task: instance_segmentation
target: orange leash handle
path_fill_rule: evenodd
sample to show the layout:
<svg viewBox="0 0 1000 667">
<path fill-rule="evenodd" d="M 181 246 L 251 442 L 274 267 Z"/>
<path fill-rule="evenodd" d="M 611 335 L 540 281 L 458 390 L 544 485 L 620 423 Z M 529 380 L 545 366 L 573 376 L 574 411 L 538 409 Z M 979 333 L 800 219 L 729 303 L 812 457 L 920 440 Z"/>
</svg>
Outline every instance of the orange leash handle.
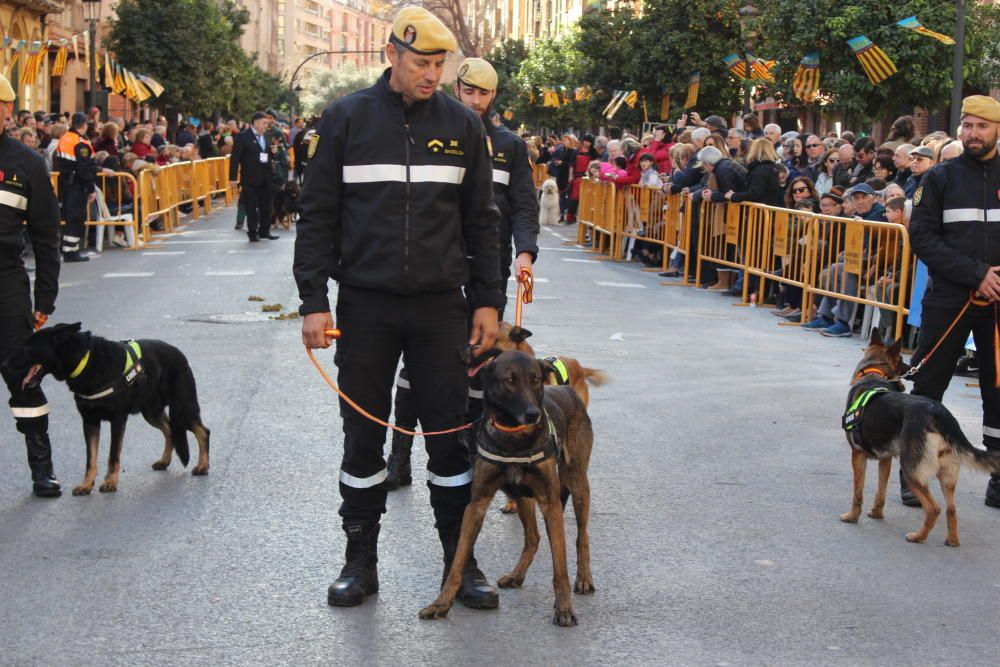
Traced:
<svg viewBox="0 0 1000 667">
<path fill-rule="evenodd" d="M 344 393 L 325 371 L 315 357 L 312 349 L 305 347 L 307 355 L 319 373 L 329 386 L 349 405 L 361 415 L 378 424 L 405 435 L 414 436 L 433 436 L 449 434 L 472 428 L 478 420 L 455 428 L 440 431 L 428 432 L 422 432 L 407 430 L 389 423 L 371 414 L 360 406 Z M 338 329 L 325 329 L 324 333 L 328 338 L 339 339 L 343 333 Z"/>
<path fill-rule="evenodd" d="M 533 302 L 533 274 L 530 268 L 524 266 L 521 270 L 517 278 L 517 296 L 515 304 L 515 326 L 522 327 L 523 311 L 523 305 Z"/>
</svg>

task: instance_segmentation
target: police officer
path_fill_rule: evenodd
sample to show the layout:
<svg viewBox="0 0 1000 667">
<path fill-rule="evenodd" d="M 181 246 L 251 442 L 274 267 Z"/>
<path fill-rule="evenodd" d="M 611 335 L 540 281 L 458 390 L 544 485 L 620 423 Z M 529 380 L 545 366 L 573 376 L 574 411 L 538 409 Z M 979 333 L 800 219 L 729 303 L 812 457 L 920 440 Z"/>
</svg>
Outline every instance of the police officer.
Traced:
<svg viewBox="0 0 1000 667">
<path fill-rule="evenodd" d="M 430 432 L 462 426 L 466 407 L 468 346 L 491 347 L 505 297 L 499 270 L 498 212 L 492 201 L 492 177 L 482 120 L 455 100 L 437 91 L 447 52 L 456 51 L 456 39 L 440 21 L 422 7 L 406 7 L 396 15 L 386 50 L 391 66 L 373 87 L 335 101 L 324 113 L 310 147 L 310 164 L 302 191 L 293 270 L 302 300 L 303 342 L 312 349 L 330 346 L 324 330 L 333 326 L 326 286 L 331 276 L 338 281 L 337 320 L 342 333 L 335 356 L 340 386 L 348 396 L 380 419 L 388 419 L 393 379 L 401 352 L 410 372 L 421 428 Z M 347 539 L 346 564 L 328 592 L 329 604 L 353 607 L 378 590 L 377 542 L 386 502 L 384 448 L 385 430 L 341 401 L 344 441 L 340 475 L 341 515 Z M 455 551 L 472 476 L 470 462 L 455 433 L 426 437 L 430 497 L 445 561 L 444 577 Z M 467 607 L 494 608 L 500 599 L 472 560 L 464 575 L 460 596 Z M 470 335 L 468 320 L 470 306 L 473 313 Z"/>
<path fill-rule="evenodd" d="M 923 308 L 918 342 L 912 363 L 922 360 L 941 338 L 974 292 L 989 304 L 985 306 L 972 305 L 916 376 L 912 393 L 941 401 L 971 330 L 978 351 L 993 350 L 1000 288 L 1000 166 L 997 146 L 1000 123 L 1000 103 L 989 97 L 976 95 L 965 98 L 961 112 L 960 138 L 965 152 L 957 158 L 940 164 L 928 171 L 913 196 L 913 211 L 909 227 L 910 240 L 916 254 L 928 267 L 930 279 L 922 302 Z M 980 386 L 983 408 L 983 442 L 987 449 L 1000 451 L 1000 390 L 993 388 L 997 369 L 990 358 L 980 363 Z M 986 504 L 1000 509 L 1000 476 L 992 475 L 986 491 Z M 909 504 L 918 501 L 903 484 L 903 502 Z"/>
<path fill-rule="evenodd" d="M 514 260 L 515 275 L 520 275 L 522 268 L 530 268 L 538 254 L 537 239 L 539 231 L 539 205 L 525 143 L 521 138 L 501 124 L 496 126 L 491 120 L 492 104 L 497 94 L 498 78 L 495 68 L 483 58 L 467 58 L 459 68 L 455 94 L 461 102 L 480 116 L 487 134 L 492 163 L 494 201 L 501 213 L 500 238 L 501 245 L 500 266 L 503 282 L 506 286 L 510 274 L 512 246 L 516 253 Z M 391 490 L 411 482 L 410 464 L 413 436 L 393 432 L 391 453 L 387 465 L 387 484 Z M 394 406 L 396 424 L 412 431 L 415 421 L 408 372 L 404 368 L 398 379 Z M 470 386 L 469 417 L 474 418 L 481 414 L 482 389 L 475 377 Z M 471 431 L 462 433 L 463 440 Z"/>
<path fill-rule="evenodd" d="M 4 360 L 31 335 L 33 328 L 40 326 L 53 310 L 58 288 L 59 264 L 59 206 L 42 158 L 18 141 L 0 132 L 0 360 Z M 22 389 L 23 377 L 3 366 L 3 376 L 10 393 L 10 404 L 17 430 L 25 435 L 29 465 L 34 483 L 34 494 L 40 497 L 56 497 L 61 495 L 60 485 L 53 472 L 50 443 L 47 431 L 49 410 L 45 396 L 40 387 Z M 22 259 L 24 249 L 23 232 L 25 219 L 34 250 L 35 262 L 34 308 L 31 299 L 29 278 Z M 11 113 L 15 94 L 7 79 L 0 75 L 0 127 Z"/>
<path fill-rule="evenodd" d="M 87 118 L 83 113 L 75 112 L 71 119 L 71 127 L 60 139 L 53 157 L 53 169 L 59 173 L 59 185 L 63 206 L 63 218 L 66 222 L 62 245 L 63 260 L 67 262 L 88 262 L 90 258 L 80 252 L 86 233 L 85 222 L 87 215 L 87 205 L 94 199 L 95 193 L 96 164 L 93 158 L 93 148 L 88 139 L 83 135 L 87 125 Z"/>
</svg>

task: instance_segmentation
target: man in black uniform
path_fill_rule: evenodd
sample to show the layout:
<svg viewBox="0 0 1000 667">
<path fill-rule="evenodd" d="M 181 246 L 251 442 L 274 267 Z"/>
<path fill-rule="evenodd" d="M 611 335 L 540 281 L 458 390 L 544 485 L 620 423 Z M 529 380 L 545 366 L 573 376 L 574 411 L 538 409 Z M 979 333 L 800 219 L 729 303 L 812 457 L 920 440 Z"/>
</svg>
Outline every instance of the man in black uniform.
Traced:
<svg viewBox="0 0 1000 667">
<path fill-rule="evenodd" d="M 71 120 L 71 127 L 60 139 L 53 157 L 53 170 L 59 172 L 59 185 L 63 206 L 63 215 L 66 225 L 62 241 L 63 260 L 67 262 L 88 262 L 90 258 L 80 252 L 85 243 L 86 231 L 87 206 L 95 199 L 95 181 L 97 169 L 93 156 L 93 147 L 84 135 L 88 121 L 83 113 L 75 112 Z"/>
<path fill-rule="evenodd" d="M 494 201 L 501 213 L 500 238 L 500 268 L 504 286 L 511 274 L 512 236 L 513 240 L 515 276 L 519 276 L 523 267 L 530 269 L 538 253 L 537 238 L 539 231 L 539 205 L 525 143 L 522 139 L 502 125 L 493 124 L 491 117 L 492 104 L 497 92 L 498 76 L 492 65 L 482 58 L 467 58 L 459 68 L 455 91 L 461 102 L 480 116 L 487 134 L 492 163 Z M 414 437 L 393 431 L 391 454 L 387 463 L 387 483 L 392 490 L 411 481 L 410 457 Z M 396 424 L 412 431 L 416 422 L 408 373 L 404 368 L 398 379 L 394 406 Z M 481 414 L 482 391 L 477 378 L 472 379 L 468 415 L 472 420 Z M 463 440 L 472 434 L 471 429 L 462 433 Z"/>
<path fill-rule="evenodd" d="M 985 306 L 972 305 L 916 376 L 912 393 L 940 400 L 947 388 L 970 331 L 983 358 L 979 373 L 983 410 L 983 443 L 988 450 L 1000 450 L 1000 390 L 993 388 L 997 370 L 992 360 L 998 303 L 1000 299 L 1000 176 L 1000 157 L 997 152 L 998 130 L 1000 126 L 1000 102 L 985 96 L 970 96 L 963 101 L 960 136 L 965 152 L 958 158 L 939 164 L 927 172 L 914 194 L 909 233 L 914 252 L 928 267 L 930 279 L 922 301 L 923 307 L 918 343 L 912 362 L 916 363 L 929 353 L 973 293 L 989 303 Z M 1000 476 L 992 475 L 986 491 L 986 504 L 1000 509 Z M 911 491 L 902 485 L 903 503 L 910 504 L 916 500 Z"/>
<path fill-rule="evenodd" d="M 255 112 L 252 117 L 251 127 L 238 134 L 234 139 L 230 163 L 230 185 L 240 185 L 239 204 L 244 208 L 247 219 L 248 238 L 250 242 L 257 242 L 262 239 L 276 240 L 280 237 L 270 232 L 272 218 L 271 169 L 271 153 L 267 137 L 268 121 L 264 112 Z"/>
<path fill-rule="evenodd" d="M 310 349 L 330 346 L 324 330 L 333 326 L 326 286 L 331 276 L 338 281 L 337 320 L 342 331 L 335 358 L 342 391 L 381 420 L 389 417 L 393 379 L 401 352 L 410 371 L 421 428 L 430 432 L 462 426 L 466 408 L 468 346 L 489 347 L 494 342 L 504 298 L 499 269 L 498 211 L 492 202 L 491 171 L 482 120 L 455 100 L 437 91 L 447 52 L 457 50 L 455 38 L 442 23 L 422 7 L 406 7 L 397 14 L 386 50 L 391 66 L 373 87 L 337 100 L 325 111 L 311 145 L 310 164 L 300 198 L 301 216 L 297 226 L 294 272 L 302 301 L 303 341 Z M 340 474 L 341 514 L 347 539 L 346 564 L 328 592 L 329 604 L 353 607 L 378 590 L 377 543 L 385 500 L 384 429 L 341 402 L 345 446 Z M 428 454 L 428 486 L 447 571 L 455 552 L 464 510 L 469 498 L 472 469 L 455 433 L 425 438 Z M 496 608 L 499 595 L 471 560 L 460 595 L 467 607 Z M 467 320 L 473 309 L 471 335 Z"/>
<path fill-rule="evenodd" d="M 59 264 L 59 206 L 42 158 L 18 141 L 0 132 L 0 361 L 4 361 L 13 350 L 22 345 L 31 334 L 53 311 L 58 288 Z M 53 472 L 50 444 L 47 431 L 49 410 L 46 398 L 40 387 L 22 389 L 23 376 L 13 374 L 4 367 L 3 376 L 10 393 L 10 406 L 18 429 L 25 437 L 35 496 L 56 497 L 61 495 L 60 485 Z M 34 250 L 35 264 L 34 309 L 32 305 L 29 278 L 22 259 L 24 248 L 22 231 L 25 219 Z M 11 112 L 15 94 L 6 78 L 0 75 L 0 127 Z"/>
</svg>

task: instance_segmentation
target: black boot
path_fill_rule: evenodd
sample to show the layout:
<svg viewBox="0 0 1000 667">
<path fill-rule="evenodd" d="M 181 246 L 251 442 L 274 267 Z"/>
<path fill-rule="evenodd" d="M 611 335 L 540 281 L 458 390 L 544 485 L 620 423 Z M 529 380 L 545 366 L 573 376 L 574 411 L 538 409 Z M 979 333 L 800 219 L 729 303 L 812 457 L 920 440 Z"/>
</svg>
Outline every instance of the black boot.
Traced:
<svg viewBox="0 0 1000 667">
<path fill-rule="evenodd" d="M 347 536 L 347 543 L 345 557 L 346 562 L 339 577 L 328 589 L 328 604 L 335 606 L 356 606 L 361 604 L 367 596 L 378 592 L 377 561 L 377 544 L 380 527 L 380 523 L 364 522 L 345 522 L 344 529 Z"/>
<path fill-rule="evenodd" d="M 25 437 L 29 467 L 32 473 L 33 487 L 34 494 L 39 497 L 57 497 L 61 495 L 61 485 L 54 475 L 51 457 L 51 445 L 47 433 L 27 433 Z"/>
<path fill-rule="evenodd" d="M 462 581 L 457 596 L 464 606 L 474 609 L 496 609 L 499 605 L 499 594 L 497 589 L 489 584 L 484 574 L 478 567 L 474 554 L 472 554 L 462 574 Z M 444 555 L 444 570 L 442 578 L 442 588 L 448 576 L 457 547 L 460 524 L 446 534 L 442 534 L 441 538 Z"/>
<path fill-rule="evenodd" d="M 390 455 L 387 464 L 385 486 L 388 491 L 396 490 L 401 486 L 408 486 L 412 484 L 411 460 L 411 453 L 414 437 L 393 431 Z"/>
<path fill-rule="evenodd" d="M 900 496 L 902 504 L 909 507 L 920 507 L 921 503 L 909 487 L 905 479 L 901 470 L 899 471 L 900 492 Z"/>
<path fill-rule="evenodd" d="M 994 474 L 990 477 L 986 491 L 985 504 L 991 507 L 1000 509 L 1000 475 Z"/>
</svg>

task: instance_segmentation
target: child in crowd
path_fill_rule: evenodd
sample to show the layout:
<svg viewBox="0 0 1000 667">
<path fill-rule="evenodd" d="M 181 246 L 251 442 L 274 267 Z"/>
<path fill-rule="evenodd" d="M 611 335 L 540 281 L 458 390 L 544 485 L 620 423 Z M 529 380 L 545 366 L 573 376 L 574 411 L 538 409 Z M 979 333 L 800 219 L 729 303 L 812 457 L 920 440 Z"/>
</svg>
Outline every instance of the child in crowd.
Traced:
<svg viewBox="0 0 1000 667">
<path fill-rule="evenodd" d="M 661 188 L 661 180 L 656 167 L 656 163 L 653 154 L 645 153 L 639 157 L 639 162 L 641 174 L 640 181 L 640 185 L 646 187 L 650 187 Z"/>
<path fill-rule="evenodd" d="M 588 179 L 595 182 L 600 181 L 601 175 L 601 162 L 597 160 L 589 162 L 587 174 Z"/>
</svg>

